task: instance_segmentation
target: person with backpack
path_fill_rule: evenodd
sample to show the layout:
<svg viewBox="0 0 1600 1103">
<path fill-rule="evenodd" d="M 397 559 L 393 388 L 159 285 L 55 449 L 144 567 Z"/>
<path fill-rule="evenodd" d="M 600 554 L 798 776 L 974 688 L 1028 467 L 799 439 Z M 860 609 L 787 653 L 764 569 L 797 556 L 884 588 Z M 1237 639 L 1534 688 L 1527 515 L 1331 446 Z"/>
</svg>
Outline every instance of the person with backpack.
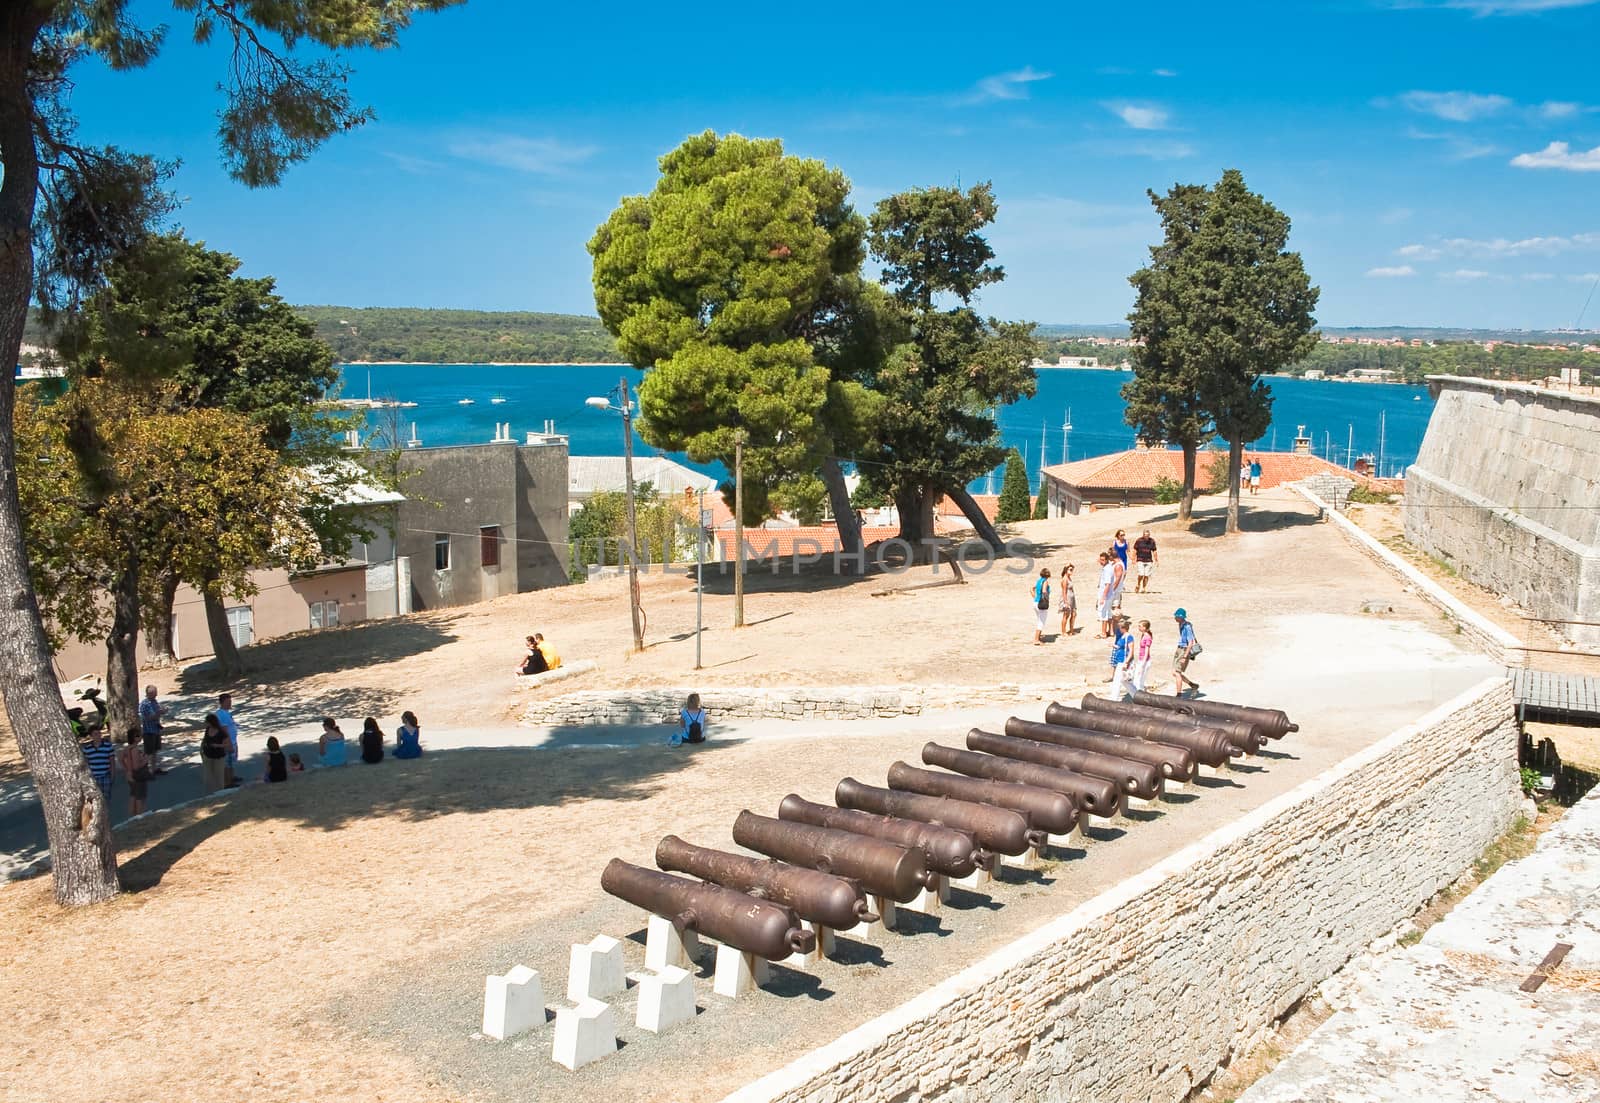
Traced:
<svg viewBox="0 0 1600 1103">
<path fill-rule="evenodd" d="M 708 723 L 707 714 L 701 703 L 701 696 L 697 693 L 691 693 L 680 711 L 680 728 L 669 737 L 669 745 L 697 744 L 705 742 Z"/>
<path fill-rule="evenodd" d="M 1033 641 L 1036 645 L 1043 644 L 1042 634 L 1046 626 L 1050 605 L 1051 587 L 1049 581 L 1051 574 L 1049 567 L 1044 567 L 1041 571 L 1033 587 L 1033 599 L 1036 617 L 1036 626 Z"/>
<path fill-rule="evenodd" d="M 1201 653 L 1202 649 L 1192 624 L 1188 619 L 1186 609 L 1180 608 L 1174 612 L 1174 618 L 1178 626 L 1178 641 L 1174 656 L 1174 695 L 1178 697 L 1184 696 L 1186 682 L 1192 691 L 1192 695 L 1199 695 L 1200 684 L 1187 676 L 1186 672 L 1190 661 Z"/>
</svg>

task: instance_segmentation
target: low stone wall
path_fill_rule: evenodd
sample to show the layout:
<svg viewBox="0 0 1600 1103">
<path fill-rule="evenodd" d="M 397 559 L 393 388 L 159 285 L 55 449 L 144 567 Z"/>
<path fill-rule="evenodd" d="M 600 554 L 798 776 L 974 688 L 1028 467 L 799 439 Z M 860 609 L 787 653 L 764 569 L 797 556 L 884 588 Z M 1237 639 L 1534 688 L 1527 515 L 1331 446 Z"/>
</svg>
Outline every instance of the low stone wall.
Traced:
<svg viewBox="0 0 1600 1103">
<path fill-rule="evenodd" d="M 1494 678 L 1299 787 L 1079 907 L 907 1003 L 727 1097 L 727 1103 L 904 1103 L 911 1100 L 974 1103 L 984 1100 L 1180 1100 L 1229 1058 L 1252 1047 L 1297 1000 L 1462 872 L 1513 821 L 1521 802 L 1516 769 L 1516 737 L 1508 682 Z"/>
<path fill-rule="evenodd" d="M 1005 683 L 989 686 L 738 687 L 725 688 L 684 686 L 632 691 L 580 691 L 531 703 L 522 716 L 523 723 L 537 726 L 558 725 L 677 723 L 679 709 L 690 692 L 700 692 L 703 705 L 715 722 L 726 719 L 850 720 L 907 715 L 1025 701 L 1064 699 L 1087 691 L 1086 684 L 1040 685 Z"/>
</svg>

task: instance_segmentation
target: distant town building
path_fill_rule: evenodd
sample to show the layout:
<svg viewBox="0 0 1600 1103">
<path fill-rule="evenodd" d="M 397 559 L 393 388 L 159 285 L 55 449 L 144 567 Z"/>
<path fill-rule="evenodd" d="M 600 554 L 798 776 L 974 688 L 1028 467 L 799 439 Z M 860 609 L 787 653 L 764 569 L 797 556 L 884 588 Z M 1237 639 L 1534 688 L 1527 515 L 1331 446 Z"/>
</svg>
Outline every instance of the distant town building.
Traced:
<svg viewBox="0 0 1600 1103">
<path fill-rule="evenodd" d="M 570 456 L 568 463 L 568 480 L 567 497 L 569 513 L 574 513 L 597 492 L 626 490 L 624 456 L 611 456 Z M 636 485 L 647 482 L 664 497 L 678 497 L 703 491 L 710 495 L 717 490 L 717 480 L 665 457 L 649 456 L 634 456 L 633 473 Z"/>
</svg>

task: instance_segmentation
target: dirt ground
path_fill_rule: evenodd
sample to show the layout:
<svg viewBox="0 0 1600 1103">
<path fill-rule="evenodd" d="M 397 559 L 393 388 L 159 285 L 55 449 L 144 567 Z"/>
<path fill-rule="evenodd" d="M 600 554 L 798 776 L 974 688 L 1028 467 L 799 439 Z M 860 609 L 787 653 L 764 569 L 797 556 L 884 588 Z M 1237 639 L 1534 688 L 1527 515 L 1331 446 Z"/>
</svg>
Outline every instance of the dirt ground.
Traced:
<svg viewBox="0 0 1600 1103">
<path fill-rule="evenodd" d="M 679 1034 L 656 1040 L 633 1029 L 631 994 L 618 1002 L 625 1049 L 611 1060 L 570 1075 L 548 1061 L 549 1030 L 506 1046 L 475 1040 L 485 975 L 521 962 L 542 970 L 549 1003 L 562 998 L 568 945 L 600 933 L 637 936 L 641 915 L 599 891 L 598 872 L 613 854 L 646 865 L 663 833 L 721 846 L 740 807 L 767 812 L 790 790 L 823 800 L 843 775 L 878 782 L 895 757 L 916 761 L 925 733 L 840 737 L 796 723 L 793 738 L 713 742 L 698 750 L 451 750 L 413 762 L 330 770 L 145 820 L 118 836 L 126 893 L 110 905 L 66 913 L 52 904 L 47 877 L 0 887 L 0 1011 L 13 1025 L 0 1067 L 6 1098 L 72 1103 L 118 1096 L 175 1100 L 444 1100 L 712 1098 L 898 1003 L 1025 931 L 1303 781 L 1492 672 L 1428 609 L 1286 493 L 1253 501 L 1247 533 L 1221 541 L 1217 516 L 1181 532 L 1161 506 L 1017 526 L 1046 551 L 1048 564 L 1078 563 L 1080 608 L 1092 604 L 1091 557 L 1115 528 L 1155 527 L 1164 561 L 1151 596 L 1128 596 L 1127 612 L 1156 623 L 1159 656 L 1171 653 L 1173 605 L 1188 607 L 1208 648 L 1199 674 L 1215 697 L 1286 706 L 1305 730 L 1158 813 L 1123 820 L 1095 844 L 987 897 L 959 893 L 949 913 L 885 944 L 851 942 L 813 975 L 779 970 L 772 990 L 732 1005 L 700 990 L 702 1015 Z M 555 689 L 680 683 L 692 677 L 694 594 L 682 575 L 647 580 L 650 650 L 630 659 L 623 583 L 604 582 L 253 647 L 253 684 L 242 691 L 337 714 L 415 708 L 428 724 L 509 722 L 524 700 L 509 676 L 522 634 L 542 629 L 568 658 L 596 657 L 600 674 Z M 750 628 L 708 632 L 701 684 L 1061 681 L 1104 671 L 1106 645 L 1086 633 L 1033 647 L 1027 576 L 996 569 L 963 585 L 877 598 L 871 593 L 926 576 L 825 581 L 754 575 L 745 606 Z M 731 601 L 721 580 L 707 586 L 706 622 L 727 625 Z M 1387 598 L 1394 615 L 1363 616 L 1363 601 Z M 642 945 L 627 942 L 629 969 L 642 967 Z M 193 667 L 175 675 L 191 686 L 205 671 Z M 966 729 L 952 716 L 949 743 Z"/>
</svg>

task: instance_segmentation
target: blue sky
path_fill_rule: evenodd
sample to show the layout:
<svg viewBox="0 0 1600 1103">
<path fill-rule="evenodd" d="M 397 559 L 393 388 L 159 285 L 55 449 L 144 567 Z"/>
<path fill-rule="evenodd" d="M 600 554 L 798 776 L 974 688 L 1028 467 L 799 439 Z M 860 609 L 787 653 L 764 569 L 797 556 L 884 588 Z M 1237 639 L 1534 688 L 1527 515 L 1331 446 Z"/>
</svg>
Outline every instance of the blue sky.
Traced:
<svg viewBox="0 0 1600 1103">
<path fill-rule="evenodd" d="M 585 241 L 622 196 L 651 188 L 658 155 L 703 128 L 783 138 L 789 151 L 836 164 L 853 180 L 858 207 L 910 186 L 993 181 L 1002 214 L 990 237 L 1009 276 L 981 304 L 994 314 L 1046 322 L 1118 322 L 1132 303 L 1127 281 L 1158 231 L 1144 189 L 1212 180 L 1230 166 L 1294 218 L 1293 241 L 1323 293 L 1318 317 L 1327 325 L 1573 326 L 1600 269 L 1600 91 L 1588 56 L 1600 40 L 1600 0 L 1293 0 L 1222 2 L 859 5 L 798 7 L 741 3 L 553 5 L 487 0 L 419 19 L 396 51 L 355 56 L 354 93 L 377 110 L 379 121 L 331 143 L 275 190 L 251 192 L 229 181 L 217 165 L 214 120 L 225 52 L 187 43 L 188 26 L 168 3 L 135 5 L 173 28 L 166 51 L 150 70 L 130 75 L 83 67 L 74 98 L 85 138 L 180 160 L 181 223 L 190 234 L 242 257 L 249 275 L 273 275 L 292 302 L 593 312 Z M 1600 329 L 1600 301 L 1583 322 Z"/>
</svg>

